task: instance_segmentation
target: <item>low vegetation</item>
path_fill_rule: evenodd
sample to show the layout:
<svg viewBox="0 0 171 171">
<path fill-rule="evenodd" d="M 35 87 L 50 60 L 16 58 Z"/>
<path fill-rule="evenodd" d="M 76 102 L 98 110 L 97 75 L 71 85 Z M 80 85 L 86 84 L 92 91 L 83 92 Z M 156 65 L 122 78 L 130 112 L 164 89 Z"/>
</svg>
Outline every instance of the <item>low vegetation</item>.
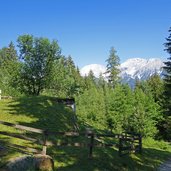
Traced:
<svg viewBox="0 0 171 171">
<path fill-rule="evenodd" d="M 157 141 L 151 138 L 143 138 L 143 150 L 142 154 L 132 154 L 121 157 L 119 157 L 117 149 L 113 148 L 102 148 L 98 147 L 93 150 L 93 157 L 91 160 L 88 156 L 88 148 L 78 147 L 62 147 L 56 148 L 52 147 L 48 149 L 47 153 L 52 156 L 55 162 L 55 166 L 56 170 L 66 171 L 73 170 L 79 171 L 86 170 L 94 171 L 111 170 L 154 170 L 158 165 L 166 160 L 171 154 L 171 146 L 167 143 L 163 141 Z M 47 129 L 58 131 L 66 131 L 73 130 L 73 122 L 72 117 L 74 113 L 73 113 L 71 109 L 61 104 L 56 103 L 55 98 L 42 96 L 36 97 L 25 97 L 7 100 L 0 100 L 0 120 L 7 121 L 12 123 L 16 123 L 37 128 Z M 0 135 L 1 142 L 5 146 L 11 144 L 11 143 L 26 146 L 36 147 L 41 149 L 41 147 L 35 144 L 31 144 L 27 141 L 22 141 L 16 138 L 11 138 L 7 136 Z M 6 151 L 6 154 L 1 156 L 0 162 L 1 166 L 10 159 L 14 157 L 23 155 L 25 155 L 16 148 L 11 148 Z M 0 125 L 0 130 L 18 133 L 24 133 L 15 129 Z M 79 139 L 72 141 L 77 141 L 79 142 L 84 140 Z M 83 128 L 86 125 L 82 125 Z"/>
</svg>

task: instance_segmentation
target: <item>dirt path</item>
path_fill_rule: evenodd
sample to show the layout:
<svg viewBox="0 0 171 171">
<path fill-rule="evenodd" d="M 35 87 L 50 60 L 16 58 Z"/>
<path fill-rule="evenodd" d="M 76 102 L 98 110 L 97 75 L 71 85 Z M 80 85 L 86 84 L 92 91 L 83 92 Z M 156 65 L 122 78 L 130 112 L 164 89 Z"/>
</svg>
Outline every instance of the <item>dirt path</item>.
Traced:
<svg viewBox="0 0 171 171">
<path fill-rule="evenodd" d="M 171 171 L 171 158 L 162 164 L 160 166 L 158 169 L 158 171 Z"/>
</svg>

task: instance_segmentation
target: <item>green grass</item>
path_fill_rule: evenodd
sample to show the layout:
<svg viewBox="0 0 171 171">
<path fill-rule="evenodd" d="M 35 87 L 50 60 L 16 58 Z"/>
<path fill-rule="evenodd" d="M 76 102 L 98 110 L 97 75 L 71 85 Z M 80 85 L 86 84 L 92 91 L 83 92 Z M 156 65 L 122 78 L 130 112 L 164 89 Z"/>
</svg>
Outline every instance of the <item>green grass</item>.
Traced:
<svg viewBox="0 0 171 171">
<path fill-rule="evenodd" d="M 47 153 L 52 156 L 55 162 L 55 166 L 56 170 L 61 171 L 112 171 L 116 170 L 123 171 L 145 170 L 147 171 L 154 170 L 163 162 L 171 156 L 171 145 L 163 141 L 156 141 L 150 138 L 146 139 L 143 139 L 143 150 L 142 154 L 132 154 L 121 157 L 118 156 L 118 151 L 114 148 L 95 148 L 93 151 L 93 159 L 88 158 L 89 148 L 73 147 L 57 147 L 59 148 L 49 147 Z M 51 130 L 56 131 L 69 131 L 74 129 L 73 124 L 73 118 L 72 120 L 73 113 L 70 108 L 63 105 L 57 104 L 54 98 L 41 96 L 39 97 L 25 97 L 9 100 L 0 100 L 0 120 L 23 125 L 38 128 Z M 9 137 L 0 135 L 0 143 L 5 146 L 11 143 L 19 145 L 41 148 L 39 145 L 30 143 L 30 142 Z M 0 164 L 1 166 L 7 162 L 8 160 L 17 156 L 23 155 L 23 153 L 18 151 L 17 149 L 11 148 L 6 155 L 0 154 Z M 0 131 L 4 131 L 13 132 L 20 134 L 27 134 L 26 132 L 17 130 L 6 126 L 0 125 Z M 74 138 L 74 142 L 84 142 L 85 138 L 79 139 Z M 56 140 L 61 139 L 59 136 Z M 70 139 L 67 141 L 71 141 Z"/>
</svg>

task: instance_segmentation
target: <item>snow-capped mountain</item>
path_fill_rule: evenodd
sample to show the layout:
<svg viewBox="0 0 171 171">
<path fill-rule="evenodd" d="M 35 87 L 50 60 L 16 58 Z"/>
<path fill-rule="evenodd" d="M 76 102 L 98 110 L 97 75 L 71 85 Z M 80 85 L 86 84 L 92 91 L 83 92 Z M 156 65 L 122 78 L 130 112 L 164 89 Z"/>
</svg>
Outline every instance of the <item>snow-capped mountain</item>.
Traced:
<svg viewBox="0 0 171 171">
<path fill-rule="evenodd" d="M 104 72 L 105 74 L 106 68 L 106 67 L 102 65 L 98 64 L 89 64 L 91 65 L 87 65 L 83 67 L 80 71 L 81 75 L 83 76 L 87 76 L 91 70 L 92 72 L 93 70 L 94 76 L 98 78 L 100 74 L 103 74 L 105 78 Z"/>
<path fill-rule="evenodd" d="M 122 82 L 127 83 L 132 87 L 135 83 L 135 80 L 145 80 L 151 76 L 156 73 L 160 75 L 161 77 L 163 74 L 162 66 L 164 65 L 161 59 L 155 58 L 148 59 L 136 58 L 131 58 L 126 61 L 119 66 L 120 72 L 121 70 L 120 77 L 122 78 Z M 90 64 L 92 65 L 87 65 L 80 70 L 81 75 L 83 76 L 88 75 L 91 69 L 96 77 L 98 78 L 101 72 L 105 78 L 105 75 L 106 69 L 103 65 L 95 64 Z"/>
<path fill-rule="evenodd" d="M 161 60 L 161 59 L 156 58 L 152 58 L 147 60 L 148 59 L 136 58 L 131 58 L 133 59 L 129 59 L 125 62 L 121 64 L 119 68 L 120 68 L 121 72 L 120 75 L 124 83 L 128 83 L 131 87 L 134 86 L 135 82 L 135 80 L 144 80 L 148 79 L 148 78 L 156 73 L 162 77 L 163 73 L 163 69 L 161 68 L 165 65 L 164 64 Z"/>
</svg>

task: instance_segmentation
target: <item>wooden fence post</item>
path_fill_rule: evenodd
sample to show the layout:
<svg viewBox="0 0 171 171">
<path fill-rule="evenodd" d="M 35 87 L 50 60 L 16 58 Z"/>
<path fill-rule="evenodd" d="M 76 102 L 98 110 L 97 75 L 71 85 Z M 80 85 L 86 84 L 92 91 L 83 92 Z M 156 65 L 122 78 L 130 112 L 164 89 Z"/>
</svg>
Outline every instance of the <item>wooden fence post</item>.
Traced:
<svg viewBox="0 0 171 171">
<path fill-rule="evenodd" d="M 134 152 L 132 153 L 136 152 L 136 148 L 134 142 L 134 134 L 131 138 L 131 152 Z"/>
<path fill-rule="evenodd" d="M 121 158 L 122 154 L 122 138 L 124 137 L 119 137 L 119 155 Z"/>
<path fill-rule="evenodd" d="M 139 138 L 139 153 L 142 153 L 142 137 L 140 133 Z"/>
<path fill-rule="evenodd" d="M 42 155 L 46 155 L 47 151 L 47 140 L 48 134 L 46 130 L 45 130 L 43 134 L 43 144 Z"/>
<path fill-rule="evenodd" d="M 94 133 L 91 133 L 90 142 L 89 156 L 89 158 L 92 158 L 93 154 L 93 150 L 94 142 Z"/>
</svg>

